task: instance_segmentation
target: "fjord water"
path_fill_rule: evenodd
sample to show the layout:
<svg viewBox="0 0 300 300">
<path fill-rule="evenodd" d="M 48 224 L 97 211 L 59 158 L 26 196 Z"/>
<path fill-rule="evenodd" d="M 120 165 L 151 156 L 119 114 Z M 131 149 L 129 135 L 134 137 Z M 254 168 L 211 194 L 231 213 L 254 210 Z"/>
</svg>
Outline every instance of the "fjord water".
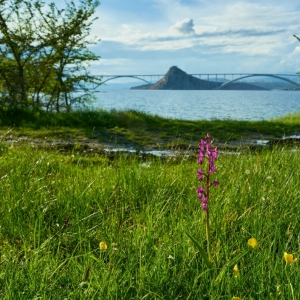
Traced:
<svg viewBox="0 0 300 300">
<path fill-rule="evenodd" d="M 292 112 L 300 110 L 300 91 L 284 91 L 280 90 L 262 91 L 218 91 L 194 90 L 190 91 L 170 90 L 110 90 L 97 93 L 97 99 L 93 106 L 95 108 L 101 108 L 107 110 L 127 110 L 131 109 L 151 114 L 175 119 L 194 120 L 228 119 L 241 120 L 267 120 L 273 118 L 280 117 Z"/>
</svg>

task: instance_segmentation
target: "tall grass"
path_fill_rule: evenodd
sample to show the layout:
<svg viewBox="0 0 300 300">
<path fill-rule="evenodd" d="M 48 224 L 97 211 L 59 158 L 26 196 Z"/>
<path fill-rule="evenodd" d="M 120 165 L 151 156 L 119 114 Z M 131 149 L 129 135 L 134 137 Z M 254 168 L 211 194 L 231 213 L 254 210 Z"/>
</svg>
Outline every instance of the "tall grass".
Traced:
<svg viewBox="0 0 300 300">
<path fill-rule="evenodd" d="M 215 177 L 220 181 L 220 186 L 211 190 L 210 203 L 213 268 L 208 270 L 194 245 L 185 233 L 185 230 L 205 246 L 205 219 L 197 193 L 196 160 L 187 158 L 162 160 L 153 158 L 144 161 L 140 158 L 121 155 L 114 158 L 102 156 L 81 156 L 75 153 L 64 154 L 43 151 L 28 147 L 10 149 L 1 144 L 0 169 L 0 299 L 231 299 L 234 295 L 244 299 L 300 299 L 300 271 L 298 261 L 287 266 L 283 258 L 284 251 L 300 258 L 300 218 L 299 172 L 300 157 L 298 152 L 274 150 L 254 153 L 249 151 L 239 155 L 222 154 L 216 162 L 218 172 Z M 248 246 L 247 240 L 255 236 L 259 245 L 257 251 Z M 108 250 L 100 251 L 99 242 L 107 242 Z M 239 277 L 234 277 L 233 268 L 237 264 L 239 268 Z"/>
<path fill-rule="evenodd" d="M 149 146 L 158 148 L 162 146 L 166 148 L 185 148 L 197 145 L 199 136 L 205 136 L 206 132 L 210 132 L 216 141 L 225 142 L 232 140 L 263 138 L 281 138 L 282 136 L 299 135 L 300 131 L 300 117 L 299 113 L 290 114 L 284 117 L 273 120 L 254 121 L 222 120 L 198 120 L 194 121 L 169 119 L 132 110 L 126 111 L 118 111 L 114 110 L 108 111 L 103 110 L 91 111 L 77 111 L 59 114 L 42 111 L 6 110 L 0 107 L 0 133 L 5 133 L 8 127 L 13 135 L 24 135 L 42 138 L 46 137 L 85 138 L 89 138 L 96 139 L 101 142 L 120 144 L 130 144 L 139 148 L 143 148 Z"/>
<path fill-rule="evenodd" d="M 278 121 L 287 124 L 293 124 L 291 125 L 299 124 L 300 116 L 300 110 L 299 110 L 292 113 L 290 113 L 286 115 L 281 118 L 276 118 L 271 120 L 275 122 Z"/>
</svg>

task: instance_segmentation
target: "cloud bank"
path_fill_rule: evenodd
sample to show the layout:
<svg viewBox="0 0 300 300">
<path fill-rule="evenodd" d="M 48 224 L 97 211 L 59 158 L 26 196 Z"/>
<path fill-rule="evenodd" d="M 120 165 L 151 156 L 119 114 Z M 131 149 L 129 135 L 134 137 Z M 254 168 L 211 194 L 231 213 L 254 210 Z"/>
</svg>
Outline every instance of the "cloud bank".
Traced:
<svg viewBox="0 0 300 300">
<path fill-rule="evenodd" d="M 281 3 L 268 0 L 263 1 L 253 0 L 230 0 L 226 1 L 188 0 L 184 1 L 176 0 L 162 0 L 144 1 L 128 0 L 126 5 L 118 5 L 120 0 L 102 0 L 97 13 L 99 18 L 94 24 L 92 33 L 100 37 L 102 41 L 92 49 L 103 58 L 103 64 L 99 63 L 99 71 L 107 73 L 127 72 L 137 73 L 145 70 L 146 73 L 164 73 L 172 65 L 180 66 L 189 73 L 197 73 L 200 65 L 202 72 L 240 72 L 238 71 L 267 73 L 294 72 L 300 70 L 300 59 L 297 59 L 299 42 L 294 38 L 293 34 L 300 36 L 300 7 L 297 0 L 286 0 Z"/>
</svg>

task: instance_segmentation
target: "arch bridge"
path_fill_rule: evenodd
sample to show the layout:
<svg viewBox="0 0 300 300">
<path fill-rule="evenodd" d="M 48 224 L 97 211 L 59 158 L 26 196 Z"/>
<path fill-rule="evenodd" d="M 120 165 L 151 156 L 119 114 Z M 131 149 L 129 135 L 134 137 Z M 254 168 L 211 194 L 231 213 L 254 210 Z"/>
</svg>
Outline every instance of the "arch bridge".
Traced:
<svg viewBox="0 0 300 300">
<path fill-rule="evenodd" d="M 108 78 L 106 79 L 100 83 L 103 84 L 111 80 L 117 79 L 120 78 L 133 78 L 138 79 L 147 83 L 147 84 L 151 84 L 153 83 L 141 77 L 154 76 L 152 75 L 103 75 L 100 77 L 104 78 Z M 98 84 L 97 88 L 99 86 Z"/>
<path fill-rule="evenodd" d="M 219 90 L 232 83 L 240 80 L 252 77 L 269 77 L 279 79 L 290 83 L 300 88 L 300 84 L 292 80 L 286 78 L 279 75 L 269 74 L 252 74 L 244 76 L 228 81 L 223 83 L 223 84 L 216 88 L 216 90 Z M 289 75 L 288 76 L 292 76 L 290 75 Z M 286 76 L 288 75 L 284 75 Z"/>
<path fill-rule="evenodd" d="M 169 76 L 175 76 L 184 77 L 189 75 L 199 79 L 211 82 L 216 84 L 215 90 L 221 90 L 225 87 L 232 83 L 248 78 L 255 77 L 267 77 L 277 79 L 281 81 L 287 82 L 300 89 L 300 76 L 296 74 L 271 74 L 263 73 L 265 74 L 253 73 L 254 74 L 246 73 L 226 73 L 194 74 L 190 74 L 184 73 L 179 75 L 173 74 L 169 75 Z M 94 86 L 93 90 L 94 89 L 109 81 L 122 78 L 132 78 L 137 79 L 143 81 L 148 84 L 153 84 L 164 77 L 168 76 L 168 75 L 164 74 L 144 75 L 95 75 L 103 80 L 100 85 Z M 255 85 L 255 83 L 262 83 L 267 81 L 254 81 L 256 82 L 243 81 L 246 83 Z M 271 83 L 275 86 L 276 82 Z"/>
</svg>

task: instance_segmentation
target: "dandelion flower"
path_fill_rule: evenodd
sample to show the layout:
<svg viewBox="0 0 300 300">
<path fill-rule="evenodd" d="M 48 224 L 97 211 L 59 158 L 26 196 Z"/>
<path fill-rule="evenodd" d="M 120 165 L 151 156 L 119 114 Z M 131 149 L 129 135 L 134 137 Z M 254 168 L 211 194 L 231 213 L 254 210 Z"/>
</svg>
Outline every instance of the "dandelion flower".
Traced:
<svg viewBox="0 0 300 300">
<path fill-rule="evenodd" d="M 256 239 L 254 238 L 250 238 L 248 241 L 248 245 L 255 249 L 258 249 L 258 243 Z"/>
<path fill-rule="evenodd" d="M 238 277 L 239 273 L 239 269 L 237 264 L 236 264 L 233 269 L 234 276 L 237 277 Z"/>
<path fill-rule="evenodd" d="M 284 252 L 284 258 L 287 264 L 288 263 L 293 263 L 297 261 L 297 258 L 293 258 L 293 255 L 291 254 L 287 254 L 289 253 Z"/>
<path fill-rule="evenodd" d="M 106 242 L 100 242 L 99 246 L 100 250 L 104 250 L 103 251 L 107 250 L 107 246 L 108 247 Z"/>
</svg>

